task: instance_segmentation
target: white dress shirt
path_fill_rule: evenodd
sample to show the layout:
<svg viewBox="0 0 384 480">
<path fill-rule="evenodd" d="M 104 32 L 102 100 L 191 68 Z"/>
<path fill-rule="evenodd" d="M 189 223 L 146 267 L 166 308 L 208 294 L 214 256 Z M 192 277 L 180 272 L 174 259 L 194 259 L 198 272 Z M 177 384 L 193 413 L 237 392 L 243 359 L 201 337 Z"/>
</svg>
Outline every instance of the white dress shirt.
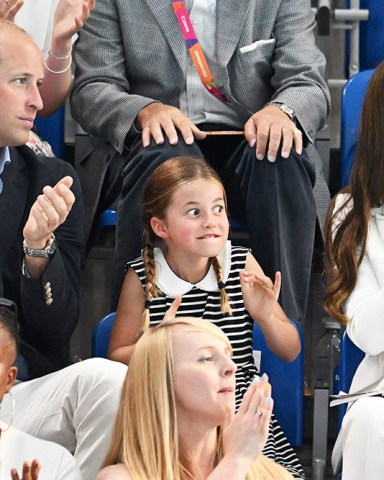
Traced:
<svg viewBox="0 0 384 480">
<path fill-rule="evenodd" d="M 210 123 L 217 123 L 232 126 L 237 129 L 243 129 L 243 125 L 237 112 L 235 104 L 226 104 L 207 91 L 203 84 L 189 53 L 188 51 L 187 60 L 186 79 L 185 88 L 182 90 L 180 98 L 180 109 L 190 120 L 196 124 L 207 122 Z M 198 40 L 201 46 L 214 79 L 219 88 L 222 84 L 216 58 L 216 0 L 186 0 L 185 3 Z"/>
<path fill-rule="evenodd" d="M 16 468 L 20 477 L 22 474 L 22 468 L 24 460 L 30 462 L 34 459 L 38 459 L 41 465 L 41 470 L 39 474 L 39 480 L 81 480 L 81 476 L 76 464 L 74 457 L 63 447 L 55 443 L 39 439 L 12 427 L 1 432 L 0 441 L 0 479 L 6 480 L 11 478 L 10 472 L 12 468 Z M 0 423 L 1 429 L 6 429 L 8 425 Z"/>
</svg>

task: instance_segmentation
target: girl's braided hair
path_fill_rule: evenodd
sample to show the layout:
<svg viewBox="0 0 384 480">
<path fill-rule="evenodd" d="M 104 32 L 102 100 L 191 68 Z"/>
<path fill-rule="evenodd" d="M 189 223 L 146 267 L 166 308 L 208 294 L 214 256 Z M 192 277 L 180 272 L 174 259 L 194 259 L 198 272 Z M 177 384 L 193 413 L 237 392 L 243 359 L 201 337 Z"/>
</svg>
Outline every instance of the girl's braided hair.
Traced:
<svg viewBox="0 0 384 480">
<path fill-rule="evenodd" d="M 149 323 L 149 309 L 150 303 L 159 293 L 156 283 L 156 269 L 154 255 L 154 248 L 160 244 L 160 239 L 152 230 L 150 223 L 152 217 L 164 218 L 175 191 L 181 186 L 198 179 L 202 179 L 216 182 L 222 186 L 225 205 L 227 211 L 227 203 L 224 188 L 218 175 L 212 167 L 203 159 L 185 156 L 180 156 L 168 160 L 156 168 L 147 181 L 144 187 L 142 206 L 142 216 L 144 235 L 143 260 L 145 269 L 146 282 L 145 297 L 145 309 L 143 314 L 142 331 L 147 330 Z M 231 309 L 228 295 L 224 287 L 221 264 L 218 257 L 213 257 L 212 262 L 221 294 L 221 309 L 224 313 L 231 314 Z"/>
</svg>

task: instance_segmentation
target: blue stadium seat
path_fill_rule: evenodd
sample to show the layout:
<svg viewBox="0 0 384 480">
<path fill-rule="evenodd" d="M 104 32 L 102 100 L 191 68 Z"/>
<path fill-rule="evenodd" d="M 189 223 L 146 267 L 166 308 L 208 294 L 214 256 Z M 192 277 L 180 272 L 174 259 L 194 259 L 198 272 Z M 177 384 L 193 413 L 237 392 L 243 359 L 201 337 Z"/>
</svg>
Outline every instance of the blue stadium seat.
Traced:
<svg viewBox="0 0 384 480">
<path fill-rule="evenodd" d="M 357 347 L 350 339 L 346 331 L 344 332 L 341 343 L 340 354 L 339 372 L 340 376 L 340 390 L 344 392 L 348 393 L 350 388 L 353 377 L 358 366 L 364 357 L 365 356 L 364 352 Z M 340 429 L 343 417 L 347 408 L 347 404 L 343 404 L 339 406 L 338 415 L 338 428 Z"/>
<path fill-rule="evenodd" d="M 360 120 L 360 115 L 366 90 L 374 70 L 366 70 L 358 73 L 349 79 L 343 90 L 341 106 L 341 132 L 340 152 L 341 174 L 341 187 L 344 187 L 348 182 L 351 169 L 354 159 L 358 137 L 359 124 Z"/>
<path fill-rule="evenodd" d="M 60 158 L 64 158 L 64 134 L 65 114 L 65 110 L 63 106 L 62 108 L 55 113 L 47 117 L 36 117 L 35 124 L 41 137 L 48 142 L 49 142 L 56 157 Z"/>
<path fill-rule="evenodd" d="M 295 361 L 291 362 L 287 362 L 278 358 L 271 352 L 266 344 L 264 336 L 255 322 L 254 326 L 253 349 L 261 351 L 261 373 L 267 373 L 272 387 L 272 394 L 274 401 L 274 413 L 282 428 L 287 438 L 292 446 L 301 446 L 303 441 L 304 388 L 303 348 Z M 302 333 L 301 328 L 293 322 L 292 322 L 299 331 L 301 343 L 303 346 Z"/>
<path fill-rule="evenodd" d="M 382 0 L 360 0 L 360 8 L 369 10 L 369 20 L 366 22 L 361 22 L 360 29 L 360 70 L 374 69 L 384 58 L 384 6 Z"/>
<path fill-rule="evenodd" d="M 117 217 L 116 210 L 114 209 L 107 209 L 100 214 L 99 222 L 99 226 L 102 228 L 113 226 L 116 226 Z"/>
<path fill-rule="evenodd" d="M 303 408 L 304 395 L 303 388 L 304 384 L 303 361 L 303 352 L 301 352 L 298 358 L 293 362 L 289 363 L 279 359 L 273 354 L 270 351 L 266 345 L 264 337 L 258 326 L 254 323 L 254 350 L 261 350 L 261 367 L 262 373 L 267 373 L 273 389 L 274 407 L 275 415 L 292 446 L 302 446 L 303 424 Z M 100 320 L 95 327 L 93 331 L 92 342 L 92 357 L 100 357 L 107 358 L 108 345 L 111 331 L 116 313 L 112 312 Z M 299 330 L 301 341 L 302 339 L 302 333 L 300 328 L 296 326 Z"/>
<path fill-rule="evenodd" d="M 107 315 L 100 320 L 99 321 L 94 328 L 92 338 L 92 357 L 98 357 L 107 358 L 109 340 L 112 328 L 116 313 L 112 312 Z"/>
</svg>

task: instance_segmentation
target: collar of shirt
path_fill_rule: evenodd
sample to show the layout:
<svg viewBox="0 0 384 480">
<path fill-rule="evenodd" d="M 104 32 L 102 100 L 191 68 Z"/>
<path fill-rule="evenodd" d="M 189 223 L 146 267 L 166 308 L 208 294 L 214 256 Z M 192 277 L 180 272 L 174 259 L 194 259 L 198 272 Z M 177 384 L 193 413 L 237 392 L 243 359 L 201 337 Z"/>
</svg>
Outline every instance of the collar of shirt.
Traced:
<svg viewBox="0 0 384 480">
<path fill-rule="evenodd" d="M 183 295 L 189 292 L 194 287 L 196 287 L 207 292 L 216 291 L 219 289 L 215 272 L 213 266 L 211 265 L 206 275 L 202 280 L 195 284 L 192 284 L 180 278 L 172 271 L 167 262 L 161 249 L 156 247 L 154 253 L 155 257 L 157 274 L 156 285 L 164 294 L 174 299 L 178 295 Z M 219 253 L 219 259 L 221 264 L 224 284 L 227 280 L 229 275 L 231 264 L 231 242 L 227 241 L 225 245 Z"/>
<path fill-rule="evenodd" d="M 1 147 L 0 150 L 0 176 L 3 172 L 5 164 L 10 163 L 11 161 L 11 159 L 8 147 Z M 3 189 L 3 183 L 1 179 L 0 180 L 0 195 Z"/>
<path fill-rule="evenodd" d="M 222 124 L 239 128 L 244 128 L 240 117 L 236 111 L 235 105 L 224 103 L 206 90 L 194 65 L 189 52 L 187 52 L 187 57 L 186 80 L 181 92 L 179 105 L 180 109 L 193 123 L 197 124 L 206 122 Z M 215 40 L 216 36 L 216 0 L 185 0 L 185 4 L 190 16 L 191 21 L 215 81 L 220 88 L 222 84 L 220 77 L 220 71 L 217 61 L 216 44 Z"/>
</svg>

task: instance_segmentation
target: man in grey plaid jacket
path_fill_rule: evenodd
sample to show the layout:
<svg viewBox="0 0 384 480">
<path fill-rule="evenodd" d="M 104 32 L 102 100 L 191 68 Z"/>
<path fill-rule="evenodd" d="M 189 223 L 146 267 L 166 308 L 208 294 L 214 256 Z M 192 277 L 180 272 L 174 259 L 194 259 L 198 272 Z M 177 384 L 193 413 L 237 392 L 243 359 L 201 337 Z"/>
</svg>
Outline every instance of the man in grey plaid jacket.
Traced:
<svg viewBox="0 0 384 480">
<path fill-rule="evenodd" d="M 315 44 L 313 31 L 315 24 L 309 0 L 186 0 L 186 7 L 215 81 L 229 101 L 224 103 L 205 89 L 190 56 L 170 0 L 97 0 L 95 9 L 80 34 L 75 50 L 76 73 L 71 100 L 73 116 L 87 132 L 106 141 L 114 153 L 102 166 L 109 170 L 118 154 L 124 157 L 122 196 L 119 201 L 115 266 L 117 296 L 123 279 L 125 262 L 139 255 L 141 246 L 140 193 L 144 181 L 157 166 L 168 158 L 180 155 L 204 156 L 220 174 L 226 188 L 231 216 L 243 220 L 249 233 L 253 253 L 267 275 L 273 278 L 277 269 L 282 272 L 281 304 L 289 317 L 300 322 L 305 315 L 316 226 L 316 206 L 312 188 L 323 186 L 325 199 L 328 195 L 324 181 L 315 165 L 316 152 L 312 146 L 316 133 L 325 123 L 330 107 L 328 90 L 324 79 L 325 59 Z M 245 130 L 245 136 L 235 135 L 208 136 L 205 132 L 212 130 Z M 97 166 L 89 157 L 87 166 L 95 179 Z"/>
</svg>

